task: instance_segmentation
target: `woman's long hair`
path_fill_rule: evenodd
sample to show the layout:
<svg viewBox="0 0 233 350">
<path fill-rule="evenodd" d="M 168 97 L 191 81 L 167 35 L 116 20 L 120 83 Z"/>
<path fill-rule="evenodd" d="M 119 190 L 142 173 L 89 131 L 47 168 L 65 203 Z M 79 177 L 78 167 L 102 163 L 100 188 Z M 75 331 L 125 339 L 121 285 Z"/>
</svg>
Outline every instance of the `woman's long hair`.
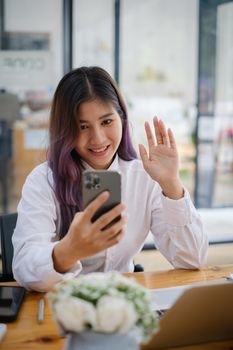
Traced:
<svg viewBox="0 0 233 350">
<path fill-rule="evenodd" d="M 48 162 L 53 174 L 54 186 L 55 194 L 60 206 L 61 218 L 61 226 L 58 233 L 60 238 L 64 237 L 68 230 L 75 213 L 82 210 L 81 176 L 83 168 L 81 160 L 74 148 L 75 141 L 77 140 L 78 130 L 77 115 L 80 104 L 92 100 L 98 99 L 105 103 L 109 103 L 116 109 L 122 120 L 122 138 L 119 146 L 117 152 L 120 158 L 129 161 L 136 158 L 136 152 L 132 144 L 129 131 L 128 119 L 126 106 L 115 82 L 105 70 L 99 67 L 81 67 L 70 72 L 63 77 L 59 83 L 54 95 L 51 109 L 49 133 L 50 137 L 50 144 L 48 154 Z"/>
</svg>

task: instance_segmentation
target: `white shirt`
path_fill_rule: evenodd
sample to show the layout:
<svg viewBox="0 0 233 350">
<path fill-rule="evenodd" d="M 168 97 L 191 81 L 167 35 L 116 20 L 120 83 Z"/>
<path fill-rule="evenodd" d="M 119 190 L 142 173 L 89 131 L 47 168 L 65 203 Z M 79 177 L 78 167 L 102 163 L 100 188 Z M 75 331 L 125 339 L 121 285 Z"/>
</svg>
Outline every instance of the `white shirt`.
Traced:
<svg viewBox="0 0 233 350">
<path fill-rule="evenodd" d="M 175 268 L 193 269 L 201 267 L 205 262 L 207 254 L 208 242 L 207 235 L 204 233 L 200 217 L 193 205 L 188 192 L 185 190 L 184 197 L 178 200 L 173 200 L 164 196 L 158 183 L 152 180 L 145 171 L 140 160 L 125 161 L 116 157 L 108 170 L 118 170 L 122 176 L 122 202 L 126 205 L 128 218 L 125 235 L 118 244 L 96 255 L 77 262 L 75 266 L 67 274 L 60 274 L 54 269 L 52 257 L 53 246 L 58 242 L 57 234 L 60 223 L 60 214 L 59 205 L 53 190 L 53 183 L 52 172 L 46 162 L 38 166 L 28 175 L 22 191 L 22 197 L 18 206 L 18 218 L 12 241 L 14 247 L 13 270 L 15 279 L 22 285 L 28 289 L 43 291 L 49 290 L 53 285 L 71 274 L 75 276 L 81 273 L 87 273 L 95 271 L 102 271 L 117 270 L 121 272 L 133 272 L 133 266 L 132 259 L 141 249 L 150 230 L 153 234 L 155 245 L 160 251 Z"/>
</svg>

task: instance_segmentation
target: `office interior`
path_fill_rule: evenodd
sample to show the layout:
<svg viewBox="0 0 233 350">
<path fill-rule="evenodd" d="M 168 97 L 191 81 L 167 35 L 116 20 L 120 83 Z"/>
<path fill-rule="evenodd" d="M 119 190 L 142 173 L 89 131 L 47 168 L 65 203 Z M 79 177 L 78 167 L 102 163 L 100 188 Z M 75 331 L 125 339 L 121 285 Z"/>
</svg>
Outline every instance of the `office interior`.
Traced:
<svg viewBox="0 0 233 350">
<path fill-rule="evenodd" d="M 135 144 L 146 142 L 143 125 L 145 120 L 151 121 L 155 114 L 174 130 L 180 154 L 180 174 L 185 187 L 189 190 L 194 203 L 203 219 L 210 241 L 208 264 L 233 263 L 233 257 L 233 75 L 233 1 L 215 0 L 61 0 L 0 0 L 0 214 L 16 212 L 23 184 L 27 176 L 36 165 L 46 160 L 46 151 L 48 144 L 48 126 L 50 106 L 54 91 L 61 77 L 73 68 L 85 65 L 98 65 L 106 69 L 117 81 L 128 105 L 132 136 Z M 146 270 L 168 268 L 168 264 L 158 251 L 153 249 L 152 240 L 149 236 L 142 251 L 135 260 L 143 264 Z M 151 262 L 151 254 L 157 258 Z"/>
</svg>

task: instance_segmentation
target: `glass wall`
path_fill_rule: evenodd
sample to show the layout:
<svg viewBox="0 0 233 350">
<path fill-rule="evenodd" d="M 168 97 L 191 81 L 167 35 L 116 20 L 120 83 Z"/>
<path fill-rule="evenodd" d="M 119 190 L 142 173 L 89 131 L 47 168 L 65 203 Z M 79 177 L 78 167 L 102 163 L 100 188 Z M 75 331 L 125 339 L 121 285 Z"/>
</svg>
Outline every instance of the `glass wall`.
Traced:
<svg viewBox="0 0 233 350">
<path fill-rule="evenodd" d="M 4 4 L 4 12 L 1 16 L 4 20 L 4 26 L 1 38 L 0 63 L 0 143 L 0 159 L 1 163 L 0 176 L 1 181 L 0 204 L 0 212 L 11 212 L 16 210 L 16 206 L 20 197 L 22 186 L 27 175 L 33 167 L 45 159 L 45 150 L 48 142 L 47 135 L 48 119 L 51 100 L 55 88 L 62 75 L 62 0 L 6 0 Z"/>
<path fill-rule="evenodd" d="M 193 196 L 194 182 L 194 169 L 195 147 L 193 141 L 193 134 L 195 130 L 197 69 L 198 1 L 194 0 L 155 0 L 122 0 L 121 62 L 120 67 L 121 75 L 120 84 L 129 104 L 133 132 L 136 143 L 145 141 L 144 120 L 152 121 L 153 116 L 156 115 L 164 120 L 168 127 L 172 127 L 175 134 L 179 149 L 181 161 L 181 175 L 185 185 Z"/>
<path fill-rule="evenodd" d="M 216 84 L 215 107 L 215 119 L 216 141 L 216 149 L 215 180 L 213 204 L 214 206 L 225 205 L 233 205 L 233 3 L 219 5 L 217 12 L 217 30 L 216 67 Z"/>
<path fill-rule="evenodd" d="M 96 1 L 90 0 L 74 0 L 73 17 L 73 48 L 73 67 L 83 66 L 98 65 L 106 69 L 112 75 L 114 71 L 114 0 L 100 0 Z"/>
</svg>

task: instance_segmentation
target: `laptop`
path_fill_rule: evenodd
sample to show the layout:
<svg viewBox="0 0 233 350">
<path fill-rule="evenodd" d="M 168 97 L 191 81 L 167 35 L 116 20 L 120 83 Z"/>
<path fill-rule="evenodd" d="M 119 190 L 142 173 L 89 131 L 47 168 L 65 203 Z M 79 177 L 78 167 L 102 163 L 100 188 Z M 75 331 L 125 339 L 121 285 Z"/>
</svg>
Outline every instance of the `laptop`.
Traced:
<svg viewBox="0 0 233 350">
<path fill-rule="evenodd" d="M 164 288 L 154 289 L 150 290 L 151 294 L 152 302 L 151 304 L 152 310 L 159 311 L 165 311 L 172 307 L 172 306 L 178 298 L 182 295 L 184 291 L 192 287 L 191 283 L 188 285 L 184 285 L 166 288 Z"/>
<path fill-rule="evenodd" d="M 159 331 L 155 334 L 150 343 L 142 347 L 143 350 L 165 349 L 165 348 L 191 345 L 224 340 L 233 340 L 233 281 L 216 281 L 200 285 L 189 285 L 178 287 L 166 288 L 164 289 L 167 294 L 167 299 L 164 295 L 163 301 L 159 296 L 154 302 L 154 306 L 163 307 L 170 307 L 159 320 Z M 154 297 L 158 291 L 162 295 L 163 289 L 152 290 Z M 167 292 L 171 288 L 171 295 Z M 161 303 L 157 303 L 160 299 Z"/>
</svg>

